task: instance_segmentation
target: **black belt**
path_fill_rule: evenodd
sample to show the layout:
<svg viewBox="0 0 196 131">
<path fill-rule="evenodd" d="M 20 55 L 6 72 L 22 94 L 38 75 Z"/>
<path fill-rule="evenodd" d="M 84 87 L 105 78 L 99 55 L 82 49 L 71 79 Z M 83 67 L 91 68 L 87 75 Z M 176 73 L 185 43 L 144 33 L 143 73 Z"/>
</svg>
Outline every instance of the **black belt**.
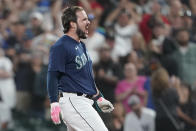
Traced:
<svg viewBox="0 0 196 131">
<path fill-rule="evenodd" d="M 87 98 L 92 99 L 93 97 L 93 95 L 89 95 L 81 93 L 76 93 L 78 97 L 79 96 L 83 96 Z M 63 97 L 63 92 L 60 92 L 60 97 Z"/>
</svg>

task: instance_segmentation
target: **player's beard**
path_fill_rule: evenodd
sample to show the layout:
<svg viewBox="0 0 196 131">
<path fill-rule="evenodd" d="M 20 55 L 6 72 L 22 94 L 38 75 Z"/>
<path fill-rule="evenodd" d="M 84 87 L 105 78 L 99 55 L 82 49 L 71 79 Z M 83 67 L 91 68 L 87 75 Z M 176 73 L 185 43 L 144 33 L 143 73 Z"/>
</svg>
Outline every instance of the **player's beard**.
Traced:
<svg viewBox="0 0 196 131">
<path fill-rule="evenodd" d="M 84 31 L 82 31 L 78 25 L 77 23 L 77 28 L 76 32 L 79 38 L 84 39 L 88 38 L 87 37 L 87 36 Z"/>
</svg>

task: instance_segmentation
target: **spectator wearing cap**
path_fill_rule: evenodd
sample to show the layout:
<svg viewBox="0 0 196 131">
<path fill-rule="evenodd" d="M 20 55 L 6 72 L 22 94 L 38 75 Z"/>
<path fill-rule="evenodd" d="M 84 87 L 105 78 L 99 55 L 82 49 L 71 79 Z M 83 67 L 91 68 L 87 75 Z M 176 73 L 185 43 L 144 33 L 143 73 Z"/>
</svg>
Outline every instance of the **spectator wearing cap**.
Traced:
<svg viewBox="0 0 196 131">
<path fill-rule="evenodd" d="M 129 106 L 132 108 L 132 112 L 128 113 L 125 118 L 124 127 L 124 131 L 155 131 L 155 117 L 156 113 L 153 110 L 143 107 L 141 103 L 140 98 L 136 95 L 131 95 L 133 96 L 129 97 L 128 102 Z"/>
<path fill-rule="evenodd" d="M 188 28 L 186 29 L 190 29 L 191 28 L 193 23 L 192 18 L 192 14 L 191 10 L 183 10 L 181 14 L 183 21 L 183 27 Z"/>
<path fill-rule="evenodd" d="M 187 29 L 189 31 L 190 37 L 190 41 L 195 42 L 196 42 L 196 29 L 195 25 L 196 23 L 194 21 L 193 15 L 191 11 L 192 10 L 187 9 L 185 10 L 183 10 L 181 14 L 183 23 L 183 27 Z"/>
<path fill-rule="evenodd" d="M 30 24 L 28 28 L 27 29 L 27 35 L 32 36 L 30 37 L 35 37 L 39 35 L 44 32 L 43 27 L 42 29 L 43 15 L 41 13 L 37 12 L 33 12 L 30 17 Z"/>
<path fill-rule="evenodd" d="M 25 31 L 26 33 L 26 26 L 25 26 L 23 21 L 17 21 L 13 23 L 12 23 L 10 27 L 11 31 L 10 35 L 8 37 L 5 41 L 5 43 L 3 47 L 4 48 L 9 48 L 11 47 L 16 49 L 17 51 L 22 48 L 22 44 L 24 41 L 25 35 L 26 37 Z"/>
</svg>

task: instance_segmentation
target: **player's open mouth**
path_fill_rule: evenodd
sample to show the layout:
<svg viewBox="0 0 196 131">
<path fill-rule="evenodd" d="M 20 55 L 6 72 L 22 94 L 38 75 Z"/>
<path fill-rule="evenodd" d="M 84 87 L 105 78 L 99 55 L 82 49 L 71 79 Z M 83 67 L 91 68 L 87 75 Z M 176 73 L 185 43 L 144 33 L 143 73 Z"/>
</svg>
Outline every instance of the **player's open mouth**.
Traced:
<svg viewBox="0 0 196 131">
<path fill-rule="evenodd" d="M 85 28 L 85 33 L 88 34 L 88 26 L 89 28 L 88 24 Z"/>
</svg>

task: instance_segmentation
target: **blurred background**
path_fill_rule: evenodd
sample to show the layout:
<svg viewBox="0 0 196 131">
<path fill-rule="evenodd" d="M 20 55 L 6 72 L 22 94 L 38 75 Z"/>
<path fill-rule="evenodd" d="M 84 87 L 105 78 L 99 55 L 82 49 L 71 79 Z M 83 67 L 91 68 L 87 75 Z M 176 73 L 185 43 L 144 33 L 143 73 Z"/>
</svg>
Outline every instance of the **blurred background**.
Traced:
<svg viewBox="0 0 196 131">
<path fill-rule="evenodd" d="M 84 41 L 93 62 L 93 67 L 95 75 L 95 79 L 98 87 L 106 98 L 114 104 L 115 110 L 110 114 L 100 114 L 109 130 L 110 131 L 176 131 L 181 128 L 185 131 L 196 131 L 196 35 L 196 0 L 0 0 L 0 130 L 5 131 L 66 131 L 65 124 L 57 125 L 53 125 L 50 119 L 50 105 L 47 94 L 46 85 L 46 79 L 49 50 L 56 40 L 63 35 L 63 28 L 61 24 L 61 14 L 63 9 L 68 6 L 75 5 L 79 5 L 83 7 L 87 13 L 91 24 L 89 30 L 89 38 Z"/>
</svg>

